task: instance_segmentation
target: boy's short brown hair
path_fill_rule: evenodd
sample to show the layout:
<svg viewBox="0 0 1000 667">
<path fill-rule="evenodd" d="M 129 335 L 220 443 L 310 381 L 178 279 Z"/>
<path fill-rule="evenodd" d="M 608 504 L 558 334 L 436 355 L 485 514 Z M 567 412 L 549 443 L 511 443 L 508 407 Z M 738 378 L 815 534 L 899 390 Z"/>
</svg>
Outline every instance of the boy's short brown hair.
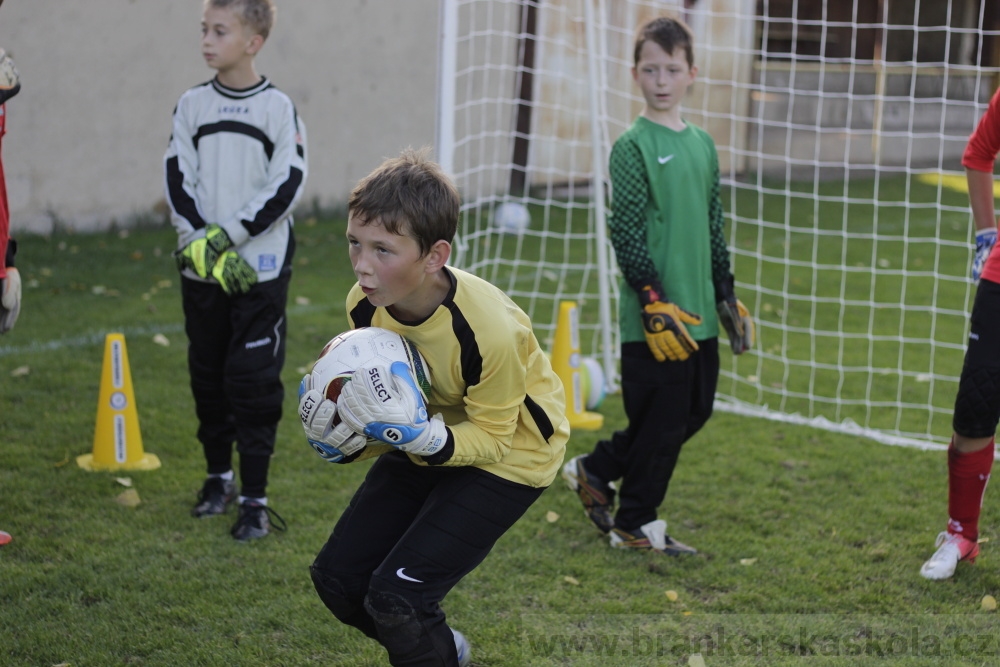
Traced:
<svg viewBox="0 0 1000 667">
<path fill-rule="evenodd" d="M 460 198 L 457 188 L 437 163 L 429 158 L 429 148 L 418 150 L 407 148 L 397 157 L 387 159 L 356 185 L 349 198 L 348 210 L 363 226 L 375 222 L 381 223 L 389 233 L 401 235 L 408 233 L 419 242 L 422 256 L 429 252 L 434 243 L 441 239 L 451 243 L 457 230 L 460 205 Z"/>
<path fill-rule="evenodd" d="M 668 17 L 657 17 L 640 26 L 637 32 L 634 49 L 634 64 L 638 65 L 642 48 L 645 42 L 651 40 L 661 47 L 666 53 L 671 54 L 679 47 L 684 49 L 687 62 L 690 68 L 694 65 L 693 46 L 693 34 L 688 26 L 681 20 Z"/>
<path fill-rule="evenodd" d="M 276 7 L 273 0 L 204 0 L 205 8 L 231 9 L 245 26 L 249 27 L 255 34 L 259 34 L 266 40 L 273 28 L 276 17 Z"/>
</svg>

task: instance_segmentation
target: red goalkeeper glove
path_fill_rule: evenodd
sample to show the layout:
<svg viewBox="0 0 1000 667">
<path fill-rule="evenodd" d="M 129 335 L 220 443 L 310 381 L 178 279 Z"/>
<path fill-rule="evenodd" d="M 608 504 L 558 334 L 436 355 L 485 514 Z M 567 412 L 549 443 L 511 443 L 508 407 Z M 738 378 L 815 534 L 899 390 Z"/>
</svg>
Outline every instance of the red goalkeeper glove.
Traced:
<svg viewBox="0 0 1000 667">
<path fill-rule="evenodd" d="M 643 307 L 642 318 L 646 342 L 657 361 L 684 361 L 699 348 L 686 329 L 685 324 L 699 325 L 703 319 L 698 315 L 685 310 L 664 298 L 662 288 L 656 284 L 645 285 L 639 295 L 639 299 Z"/>
</svg>

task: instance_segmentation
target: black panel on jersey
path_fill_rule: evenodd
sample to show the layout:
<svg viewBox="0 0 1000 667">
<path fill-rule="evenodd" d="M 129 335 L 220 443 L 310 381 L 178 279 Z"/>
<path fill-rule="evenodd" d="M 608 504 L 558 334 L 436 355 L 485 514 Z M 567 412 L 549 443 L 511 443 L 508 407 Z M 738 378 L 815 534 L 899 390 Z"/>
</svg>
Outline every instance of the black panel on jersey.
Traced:
<svg viewBox="0 0 1000 667">
<path fill-rule="evenodd" d="M 362 298 L 350 312 L 350 317 L 357 328 L 371 326 L 376 307 L 366 298 Z"/>
<path fill-rule="evenodd" d="M 259 141 L 263 146 L 268 160 L 271 160 L 274 150 L 274 144 L 263 131 L 254 126 L 236 121 L 227 120 L 200 126 L 192 139 L 196 150 L 201 139 L 210 135 L 225 132 L 243 134 Z"/>
<path fill-rule="evenodd" d="M 461 363 L 463 379 L 466 385 L 466 390 L 470 386 L 478 384 L 481 380 L 483 365 L 483 361 L 474 332 L 469 325 L 462 312 L 453 301 L 446 304 L 452 315 L 452 327 L 461 349 Z"/>
<path fill-rule="evenodd" d="M 526 396 L 524 402 L 525 406 L 535 422 L 543 438 L 548 442 L 555 431 L 551 421 L 548 416 L 544 411 L 530 396 Z"/>
<path fill-rule="evenodd" d="M 185 190 L 183 186 L 184 176 L 179 167 L 178 156 L 173 156 L 167 160 L 166 167 L 168 188 L 171 200 L 177 213 L 188 221 L 195 230 L 205 227 L 206 223 L 200 214 L 194 200 Z"/>
<path fill-rule="evenodd" d="M 303 172 L 297 168 L 291 166 L 289 177 L 278 189 L 274 196 L 270 198 L 258 212 L 252 221 L 243 220 L 242 224 L 247 229 L 251 236 L 255 236 L 266 230 L 273 223 L 288 209 L 303 181 Z"/>
</svg>

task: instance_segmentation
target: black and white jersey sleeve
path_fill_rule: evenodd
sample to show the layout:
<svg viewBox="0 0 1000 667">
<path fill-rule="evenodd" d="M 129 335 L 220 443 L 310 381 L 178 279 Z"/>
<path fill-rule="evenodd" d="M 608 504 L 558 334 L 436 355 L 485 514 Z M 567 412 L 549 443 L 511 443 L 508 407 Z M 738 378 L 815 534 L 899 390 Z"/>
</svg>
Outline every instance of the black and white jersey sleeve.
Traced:
<svg viewBox="0 0 1000 667">
<path fill-rule="evenodd" d="M 213 80 L 190 89 L 181 96 L 173 115 L 173 128 L 165 159 L 166 195 L 181 248 L 202 235 L 207 224 L 217 224 L 224 228 L 240 253 L 257 272 L 260 282 L 276 278 L 288 258 L 288 247 L 291 239 L 292 211 L 302 195 L 307 175 L 306 132 L 291 100 L 265 78 L 258 85 L 246 90 L 230 89 Z M 197 278 L 192 272 L 184 272 L 187 277 Z"/>
</svg>

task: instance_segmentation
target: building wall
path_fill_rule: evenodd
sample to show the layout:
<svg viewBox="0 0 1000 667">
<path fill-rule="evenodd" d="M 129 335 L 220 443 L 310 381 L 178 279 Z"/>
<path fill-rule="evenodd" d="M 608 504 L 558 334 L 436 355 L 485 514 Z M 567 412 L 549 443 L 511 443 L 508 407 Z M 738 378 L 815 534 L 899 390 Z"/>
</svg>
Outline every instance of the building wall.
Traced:
<svg viewBox="0 0 1000 667">
<path fill-rule="evenodd" d="M 13 0 L 0 7 L 0 45 L 13 56 L 22 77 L 22 92 L 7 104 L 7 134 L 2 143 L 13 229 L 49 232 L 55 225 L 90 231 L 124 224 L 163 207 L 162 159 L 169 135 L 172 109 L 182 91 L 213 76 L 200 55 L 201 0 Z M 343 205 L 353 184 L 384 158 L 408 146 L 433 145 L 439 28 L 437 0 L 277 0 L 279 20 L 258 59 L 258 70 L 293 98 L 308 130 L 309 177 L 304 201 L 329 206 Z"/>
</svg>

